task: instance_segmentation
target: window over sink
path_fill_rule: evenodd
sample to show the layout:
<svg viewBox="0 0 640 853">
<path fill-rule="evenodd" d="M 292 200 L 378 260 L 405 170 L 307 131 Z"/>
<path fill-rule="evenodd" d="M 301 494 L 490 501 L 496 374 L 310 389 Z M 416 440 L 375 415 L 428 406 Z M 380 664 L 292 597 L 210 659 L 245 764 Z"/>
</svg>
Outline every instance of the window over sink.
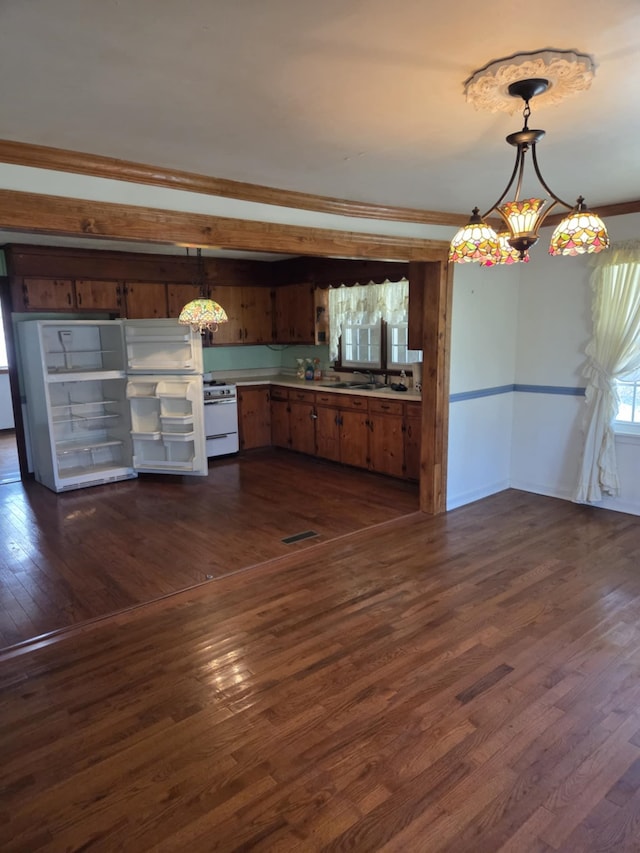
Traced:
<svg viewBox="0 0 640 853">
<path fill-rule="evenodd" d="M 330 358 L 339 366 L 364 370 L 398 370 L 410 368 L 413 363 L 422 361 L 422 351 L 408 349 L 408 281 L 404 279 L 397 282 L 388 282 L 330 289 L 329 295 Z"/>
</svg>

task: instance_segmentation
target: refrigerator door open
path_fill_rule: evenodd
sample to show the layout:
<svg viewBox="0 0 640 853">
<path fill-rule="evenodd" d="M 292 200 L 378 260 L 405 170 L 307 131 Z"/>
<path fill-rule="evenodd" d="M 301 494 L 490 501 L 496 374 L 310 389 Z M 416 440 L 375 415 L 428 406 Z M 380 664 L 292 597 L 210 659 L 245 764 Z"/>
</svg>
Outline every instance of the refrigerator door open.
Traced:
<svg viewBox="0 0 640 853">
<path fill-rule="evenodd" d="M 189 326 L 181 325 L 173 318 L 143 320 L 123 320 L 127 373 L 199 374 L 203 372 L 202 342 L 200 334 L 192 330 Z"/>
<path fill-rule="evenodd" d="M 131 412 L 131 436 L 133 447 L 133 467 L 137 472 L 186 474 L 207 476 L 208 464 L 205 446 L 202 376 L 185 376 L 141 375 L 128 378 L 127 391 Z"/>
</svg>

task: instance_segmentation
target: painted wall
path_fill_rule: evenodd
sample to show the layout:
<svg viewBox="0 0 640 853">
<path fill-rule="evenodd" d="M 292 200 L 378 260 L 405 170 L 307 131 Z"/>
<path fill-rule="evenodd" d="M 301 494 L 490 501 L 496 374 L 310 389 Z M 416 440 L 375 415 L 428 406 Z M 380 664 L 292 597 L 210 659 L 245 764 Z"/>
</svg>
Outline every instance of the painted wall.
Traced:
<svg viewBox="0 0 640 853">
<path fill-rule="evenodd" d="M 13 429 L 14 422 L 8 373 L 0 373 L 0 430 Z"/>
<path fill-rule="evenodd" d="M 475 264 L 456 265 L 454 276 L 451 346 L 447 507 L 452 508 L 504 489 L 510 485 L 513 397 L 515 373 L 519 267 L 482 268 Z"/>
<path fill-rule="evenodd" d="M 296 358 L 319 358 L 321 369 L 326 370 L 329 365 L 328 345 L 315 346 L 271 345 L 259 346 L 211 347 L 203 349 L 204 372 L 217 372 L 227 370 L 233 370 L 236 377 L 238 371 L 245 370 L 249 372 L 258 369 L 270 369 L 276 372 L 280 369 L 296 369 Z"/>
<path fill-rule="evenodd" d="M 590 269 L 588 256 L 573 258 L 553 258 L 536 247 L 535 259 L 521 270 L 517 327 L 516 384 L 538 386 L 536 393 L 515 393 L 514 398 L 511 470 L 511 485 L 517 488 L 567 499 L 572 498 L 577 480 L 582 444 L 582 426 L 584 411 L 584 396 L 577 396 L 574 389 L 583 389 L 586 383 L 581 371 L 585 361 L 584 351 L 592 333 Z M 602 507 L 640 514 L 640 437 L 617 436 L 616 443 L 621 490 L 620 497 L 603 500 Z M 640 238 L 640 213 L 623 217 L 612 217 L 607 224 L 612 241 Z M 540 386 L 550 386 L 548 393 L 540 390 Z"/>
</svg>

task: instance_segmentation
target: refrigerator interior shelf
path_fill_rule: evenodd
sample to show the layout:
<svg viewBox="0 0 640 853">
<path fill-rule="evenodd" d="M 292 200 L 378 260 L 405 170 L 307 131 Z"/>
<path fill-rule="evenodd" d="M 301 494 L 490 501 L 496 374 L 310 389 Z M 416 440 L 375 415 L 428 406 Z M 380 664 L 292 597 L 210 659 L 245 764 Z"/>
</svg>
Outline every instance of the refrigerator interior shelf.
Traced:
<svg viewBox="0 0 640 853">
<path fill-rule="evenodd" d="M 102 400 L 83 402 L 75 402 L 71 401 L 67 403 L 51 405 L 52 411 L 64 409 L 82 409 L 116 403 L 118 400 L 110 399 L 104 399 Z"/>
<path fill-rule="evenodd" d="M 117 419 L 121 416 L 117 413 L 84 414 L 83 414 L 70 413 L 69 416 L 59 417 L 52 418 L 52 424 L 59 424 L 72 423 L 77 424 L 89 421 L 103 421 L 109 419 Z"/>
<path fill-rule="evenodd" d="M 122 440 L 114 439 L 108 439 L 94 442 L 78 441 L 70 441 L 58 442 L 56 445 L 56 455 L 61 456 L 73 453 L 84 452 L 90 452 L 108 447 L 118 446 L 123 444 Z"/>
<path fill-rule="evenodd" d="M 81 483 L 85 480 L 92 485 L 96 474 L 107 473 L 110 475 L 105 479 L 105 482 L 114 481 L 133 478 L 135 475 L 131 468 L 121 465 L 114 465 L 114 461 L 105 461 L 100 463 L 96 462 L 85 466 L 79 465 L 58 471 L 61 482 L 68 479 L 76 483 Z M 66 485 L 62 489 L 67 490 L 74 487 Z"/>
<path fill-rule="evenodd" d="M 187 333 L 168 333 L 164 335 L 159 335 L 145 334 L 141 329 L 129 328 L 126 334 L 127 344 L 148 343 L 160 343 L 164 345 L 179 344 L 189 343 L 191 336 Z"/>
<path fill-rule="evenodd" d="M 50 349 L 45 351 L 45 355 L 55 355 L 70 356 L 78 354 L 93 354 L 97 355 L 106 354 L 114 354 L 119 352 L 118 350 L 110 349 L 100 349 L 93 348 L 89 349 L 59 350 Z"/>
<path fill-rule="evenodd" d="M 192 460 L 182 461 L 168 461 L 166 460 L 162 462 L 162 469 L 182 470 L 186 472 L 193 471 L 193 464 Z M 159 469 L 158 463 L 143 461 L 134 456 L 134 469 L 141 471 L 149 470 L 157 473 Z"/>
<path fill-rule="evenodd" d="M 47 373 L 46 378 L 47 382 L 51 383 L 72 381 L 74 374 L 79 380 L 86 381 L 93 380 L 116 379 L 124 377 L 124 372 L 120 370 L 104 370 L 94 367 L 87 370 L 77 369 L 68 371 L 66 370 Z"/>
<path fill-rule="evenodd" d="M 194 441 L 194 432 L 192 431 L 188 433 L 182 433 L 164 432 L 163 430 L 162 435 L 163 441 L 168 442 L 179 442 Z"/>
<path fill-rule="evenodd" d="M 160 419 L 163 424 L 186 424 L 193 423 L 193 414 L 183 415 L 166 415 L 160 414 Z"/>
<path fill-rule="evenodd" d="M 145 432 L 132 430 L 131 435 L 134 440 L 138 439 L 141 440 L 160 440 L 161 436 L 160 431 L 151 431 Z"/>
<path fill-rule="evenodd" d="M 189 360 L 178 364 L 174 361 L 164 363 L 157 359 L 153 366 L 154 373 L 164 371 L 174 373 L 179 370 L 183 370 L 187 371 L 193 369 L 193 362 Z M 149 369 L 144 361 L 130 359 L 128 362 L 128 369 L 133 371 L 148 372 Z"/>
</svg>

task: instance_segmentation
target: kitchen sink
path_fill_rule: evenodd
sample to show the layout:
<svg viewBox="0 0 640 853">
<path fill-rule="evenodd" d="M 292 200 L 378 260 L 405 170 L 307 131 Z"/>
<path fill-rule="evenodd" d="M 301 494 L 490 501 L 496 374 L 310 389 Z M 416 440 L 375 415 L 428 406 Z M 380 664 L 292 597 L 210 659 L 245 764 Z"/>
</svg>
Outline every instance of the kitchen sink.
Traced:
<svg viewBox="0 0 640 853">
<path fill-rule="evenodd" d="M 331 388 L 338 388 L 343 389 L 348 388 L 354 390 L 382 390 L 387 387 L 381 383 L 366 383 L 354 381 L 342 381 L 338 382 L 334 382 L 322 383 L 322 387 Z"/>
</svg>

